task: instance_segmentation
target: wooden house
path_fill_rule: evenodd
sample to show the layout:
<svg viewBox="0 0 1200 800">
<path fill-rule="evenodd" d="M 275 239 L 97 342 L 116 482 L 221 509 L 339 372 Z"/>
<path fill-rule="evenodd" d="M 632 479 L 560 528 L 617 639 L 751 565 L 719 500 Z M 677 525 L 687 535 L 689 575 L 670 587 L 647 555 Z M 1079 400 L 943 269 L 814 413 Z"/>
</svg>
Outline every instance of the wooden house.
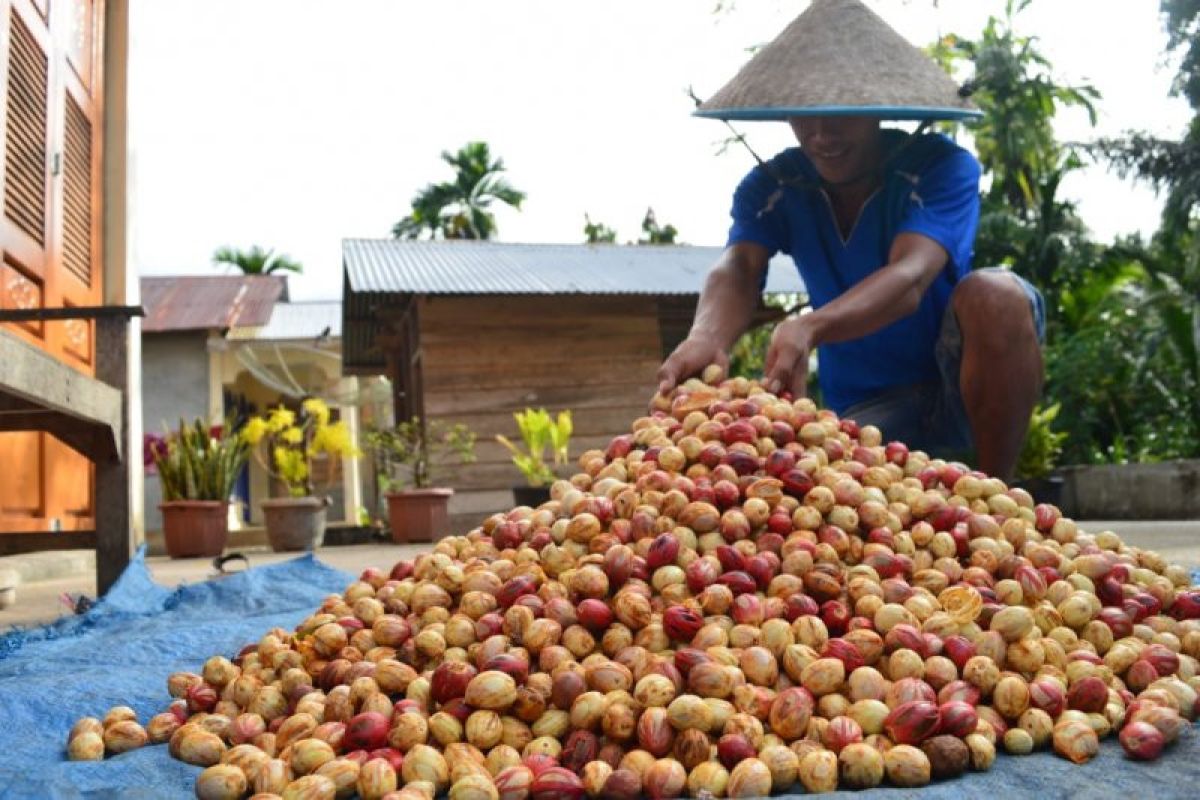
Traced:
<svg viewBox="0 0 1200 800">
<path fill-rule="evenodd" d="M 575 427 L 570 456 L 604 445 L 646 411 L 662 360 L 688 332 L 706 273 L 719 255 L 720 248 L 679 246 L 547 245 L 454 241 L 346 240 L 343 246 L 343 367 L 348 375 L 386 374 L 392 381 L 394 416 L 402 420 L 416 415 L 468 424 L 478 435 L 477 462 L 443 477 L 457 491 L 451 503 L 452 530 L 462 534 L 489 513 L 512 507 L 511 487 L 523 481 L 494 435 L 517 436 L 513 412 L 529 407 L 573 411 Z M 805 289 L 789 259 L 771 264 L 766 293 L 802 293 Z M 759 314 L 765 322 L 772 312 L 763 306 Z"/>
<path fill-rule="evenodd" d="M 125 202 L 126 136 L 127 0 L 1 0 L 0 9 L 0 125 L 4 130 L 0 168 L 3 209 L 0 219 L 0 455 L 6 477 L 0 481 L 0 553 L 69 547 L 96 547 L 98 587 L 103 592 L 128 562 L 136 537 L 137 520 L 130 497 L 138 491 L 140 431 L 129 407 L 139 381 L 129 320 L 137 315 L 137 287 L 127 271 Z"/>
</svg>

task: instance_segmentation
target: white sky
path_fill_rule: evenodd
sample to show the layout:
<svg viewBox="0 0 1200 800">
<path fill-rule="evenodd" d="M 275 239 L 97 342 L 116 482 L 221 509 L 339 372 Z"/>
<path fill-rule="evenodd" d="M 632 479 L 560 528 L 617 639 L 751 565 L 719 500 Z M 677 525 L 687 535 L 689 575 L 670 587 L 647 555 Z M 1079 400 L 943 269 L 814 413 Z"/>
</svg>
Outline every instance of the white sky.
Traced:
<svg viewBox="0 0 1200 800">
<path fill-rule="evenodd" d="M 142 274 L 213 273 L 209 257 L 220 244 L 270 246 L 304 263 L 305 276 L 291 279 L 293 299 L 338 298 L 341 292 L 341 238 L 387 237 L 393 223 L 408 212 L 413 194 L 428 183 L 451 177 L 438 154 L 479 138 L 505 160 L 510 181 L 528 195 L 521 211 L 497 210 L 500 241 L 581 242 L 584 212 L 618 230 L 620 242 L 635 239 L 648 204 L 690 244 L 720 245 L 725 239 L 730 192 L 753 161 L 743 150 L 715 155 L 723 125 L 691 117 L 687 86 L 708 97 L 737 71 L 752 45 L 769 41 L 808 4 L 802 0 L 738 0 L 731 13 L 713 14 L 715 0 L 139 0 L 131 4 L 130 113 L 133 260 Z M 1062 120 L 1061 137 L 1078 140 L 1138 127 L 1177 137 L 1191 115 L 1184 101 L 1166 96 L 1174 68 L 1165 64 L 1157 0 L 1037 0 L 1018 19 L 1018 31 L 1035 35 L 1061 80 L 1092 82 L 1102 93 L 1099 126 L 1091 132 L 1081 114 Z M 1097 237 L 1156 229 L 1160 204 L 1153 194 L 1094 167 L 1064 187 Z M 989 13 L 1003 13 L 999 0 L 867 0 L 868 4 L 913 43 L 923 45 L 947 31 L 977 37 Z M 754 148 L 765 157 L 792 143 L 782 123 L 742 123 Z"/>
</svg>

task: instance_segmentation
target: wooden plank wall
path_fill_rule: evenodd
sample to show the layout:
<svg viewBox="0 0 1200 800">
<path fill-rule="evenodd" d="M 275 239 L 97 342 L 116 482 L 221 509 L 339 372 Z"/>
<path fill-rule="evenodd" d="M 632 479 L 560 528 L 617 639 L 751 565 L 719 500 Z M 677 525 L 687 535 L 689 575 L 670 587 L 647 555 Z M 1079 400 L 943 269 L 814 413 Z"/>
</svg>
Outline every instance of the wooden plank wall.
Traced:
<svg viewBox="0 0 1200 800">
<path fill-rule="evenodd" d="M 655 298 L 634 296 L 590 297 L 424 297 L 420 311 L 426 413 L 430 418 L 467 424 L 478 434 L 477 463 L 440 473 L 438 482 L 457 489 L 451 507 L 453 532 L 464 533 L 492 513 L 512 507 L 511 487 L 524 482 L 502 446 L 493 440 L 498 432 L 515 440 L 518 435 L 512 413 L 527 407 L 544 407 L 553 414 L 567 408 L 573 412 L 575 430 L 570 449 L 572 467 L 562 470 L 564 477 L 574 472 L 577 455 L 588 449 L 605 446 L 613 436 L 627 431 L 634 420 L 646 412 L 662 354 Z"/>
</svg>

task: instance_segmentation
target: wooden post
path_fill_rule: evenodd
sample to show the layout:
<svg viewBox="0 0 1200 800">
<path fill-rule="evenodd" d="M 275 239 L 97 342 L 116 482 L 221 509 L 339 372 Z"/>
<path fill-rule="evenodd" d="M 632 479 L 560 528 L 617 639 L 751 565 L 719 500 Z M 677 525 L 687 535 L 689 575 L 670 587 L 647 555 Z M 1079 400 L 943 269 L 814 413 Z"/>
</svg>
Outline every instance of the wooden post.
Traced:
<svg viewBox="0 0 1200 800">
<path fill-rule="evenodd" d="M 344 512 L 346 521 L 354 525 L 358 525 L 358 510 L 363 504 L 363 497 L 359 459 L 355 457 L 345 457 L 342 462 L 343 472 L 343 486 Z M 353 396 L 355 401 L 339 406 L 340 418 L 345 421 L 351 440 L 355 446 L 360 446 L 361 439 L 358 402 L 358 378 L 351 376 L 340 380 L 337 391 L 338 397 Z"/>
<path fill-rule="evenodd" d="M 130 512 L 131 496 L 130 473 L 123 461 L 140 457 L 124 446 L 124 460 L 120 455 L 123 442 L 118 441 L 118 454 L 95 459 L 95 497 L 97 588 L 99 594 L 105 594 L 132 559 L 134 542 Z M 129 402 L 127 390 L 129 346 L 129 321 L 121 316 L 96 319 L 96 378 L 122 390 L 120 436 L 124 437 L 129 424 Z"/>
<path fill-rule="evenodd" d="M 376 344 L 384 353 L 387 366 L 387 373 L 392 382 L 392 393 L 394 421 L 398 423 L 417 417 L 424 418 L 423 374 L 420 339 L 420 328 L 417 296 L 404 295 L 398 304 L 383 311 L 378 315 L 384 331 L 376 335 Z"/>
</svg>

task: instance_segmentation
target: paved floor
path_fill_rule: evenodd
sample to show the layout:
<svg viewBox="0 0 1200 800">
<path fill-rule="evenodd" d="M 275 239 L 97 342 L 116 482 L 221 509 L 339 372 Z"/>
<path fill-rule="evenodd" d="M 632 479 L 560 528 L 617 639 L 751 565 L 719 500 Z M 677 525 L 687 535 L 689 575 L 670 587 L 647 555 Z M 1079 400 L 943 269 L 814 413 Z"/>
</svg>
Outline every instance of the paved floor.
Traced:
<svg viewBox="0 0 1200 800">
<path fill-rule="evenodd" d="M 94 554 L 71 550 L 71 558 L 80 559 L 88 565 L 87 569 L 58 577 L 24 582 L 17 588 L 17 603 L 6 609 L 0 609 L 0 632 L 16 626 L 26 627 L 46 623 L 68 613 L 69 609 L 60 597 L 63 593 L 95 595 L 94 558 L 86 558 Z M 426 551 L 430 545 L 369 544 L 321 548 L 317 557 L 326 564 L 356 575 L 369 566 L 389 569 L 396 561 Z M 163 556 L 147 557 L 147 565 L 156 582 L 169 587 L 206 580 L 215 574 L 210 558 L 173 559 Z M 251 566 L 261 566 L 296 558 L 298 553 L 275 553 L 268 550 L 240 550 L 246 554 Z"/>
<path fill-rule="evenodd" d="M 95 594 L 93 554 L 87 551 L 73 551 L 63 554 L 38 554 L 0 559 L 24 572 L 24 579 L 17 591 L 17 601 L 12 607 L 0 610 L 0 632 L 12 627 L 42 624 L 70 612 L 59 596 L 64 593 Z M 1079 523 L 1089 533 L 1112 529 L 1130 544 L 1160 552 L 1169 562 L 1200 569 L 1200 520 L 1162 522 L 1127 521 L 1113 522 L 1097 521 Z M 370 565 L 388 569 L 395 561 L 425 551 L 429 545 L 370 544 L 321 548 L 317 558 L 328 564 L 356 575 Z M 211 560 L 202 558 L 173 560 L 165 557 L 149 557 L 146 562 L 156 581 L 168 586 L 205 580 L 213 574 Z M 294 558 L 296 554 L 246 549 L 251 565 L 258 566 Z"/>
</svg>

